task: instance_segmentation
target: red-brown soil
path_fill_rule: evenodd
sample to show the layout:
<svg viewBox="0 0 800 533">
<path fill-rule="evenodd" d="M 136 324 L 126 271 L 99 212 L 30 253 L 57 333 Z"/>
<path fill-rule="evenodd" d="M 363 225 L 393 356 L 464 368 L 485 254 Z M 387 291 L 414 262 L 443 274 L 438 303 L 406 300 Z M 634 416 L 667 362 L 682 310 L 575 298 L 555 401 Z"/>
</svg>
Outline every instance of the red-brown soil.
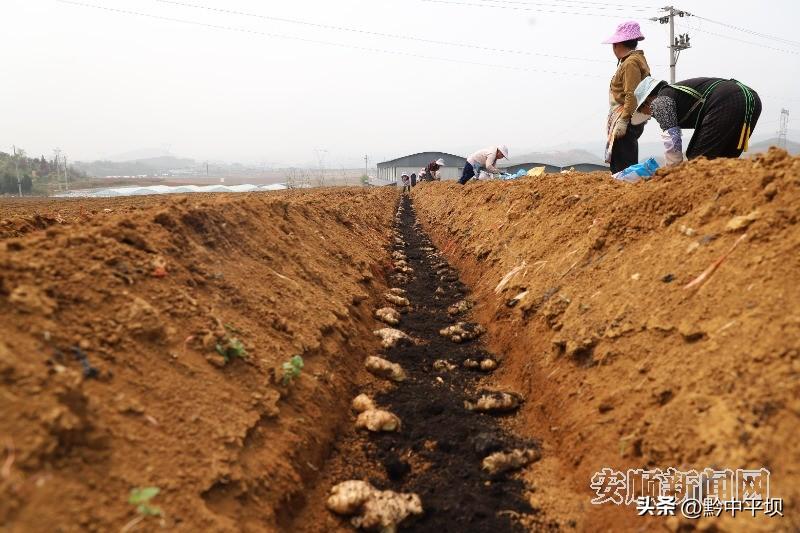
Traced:
<svg viewBox="0 0 800 533">
<path fill-rule="evenodd" d="M 164 511 L 163 526 L 174 531 L 259 531 L 280 529 L 292 516 L 324 460 L 342 422 L 364 355 L 376 348 L 372 301 L 382 287 L 391 219 L 398 197 L 394 190 L 334 189 L 302 193 L 130 198 L 125 199 L 27 202 L 2 208 L 0 260 L 0 526 L 3 531 L 116 531 L 137 515 L 127 500 L 132 487 L 155 486 L 162 490 L 152 502 Z M 302 355 L 306 366 L 292 386 L 283 386 L 272 377 L 292 355 Z M 225 361 L 214 349 L 227 338 L 241 339 L 249 355 Z M 159 519 L 151 517 L 139 525 L 139 530 L 158 530 Z"/>
<path fill-rule="evenodd" d="M 141 520 L 135 531 L 346 531 L 346 522 L 322 509 L 328 489 L 344 475 L 367 478 L 377 486 L 420 492 L 432 513 L 410 521 L 410 530 L 456 530 L 478 521 L 497 532 L 519 526 L 584 531 L 716 530 L 725 531 L 793 531 L 800 528 L 800 231 L 800 160 L 776 150 L 751 160 L 696 161 L 662 172 L 650 182 L 632 185 L 612 181 L 607 174 L 567 174 L 510 182 L 422 183 L 412 193 L 417 216 L 451 265 L 457 267 L 476 307 L 463 318 L 489 328 L 482 340 L 446 349 L 431 337 L 443 322 L 442 310 L 463 291 L 454 276 L 436 301 L 430 261 L 417 253 L 427 241 L 402 229 L 417 276 L 407 287 L 415 309 L 403 320 L 427 344 L 382 352 L 372 331 L 380 326 L 374 318 L 391 269 L 391 227 L 398 196 L 395 190 L 336 189 L 299 192 L 80 200 L 0 200 L 0 531 L 118 531 L 138 515 L 127 499 L 132 487 L 160 487 L 154 502 L 165 515 Z M 636 516 L 635 508 L 591 505 L 590 477 L 601 468 L 770 468 L 771 496 L 784 498 L 786 518 L 686 519 Z M 542 459 L 499 481 L 484 478 L 466 440 L 478 431 L 502 436 L 501 443 L 541 443 Z M 365 440 L 353 432 L 349 401 L 365 390 L 409 421 L 402 434 Z M 498 420 L 459 409 L 460 401 L 480 387 L 513 391 L 526 398 L 518 414 Z M 436 376 L 429 364 L 443 350 L 458 360 L 485 348 L 501 360 L 497 372 L 479 381 L 461 372 Z M 408 368 L 410 382 L 392 387 L 373 386 L 362 367 L 365 356 L 380 353 Z M 281 364 L 300 354 L 306 366 L 291 385 L 280 384 Z M 235 338 L 242 341 L 248 357 L 225 360 L 214 348 Z M 698 288 L 683 288 L 724 255 L 718 269 Z M 467 521 L 452 529 L 454 512 Z"/>
<path fill-rule="evenodd" d="M 700 160 L 659 172 L 654 180 L 636 185 L 614 182 L 604 173 L 555 175 L 510 182 L 424 183 L 412 193 L 420 219 L 449 261 L 459 268 L 477 303 L 473 316 L 489 328 L 489 347 L 506 361 L 490 380 L 493 385 L 519 390 L 528 400 L 509 426 L 521 435 L 541 439 L 544 459 L 525 470 L 532 505 L 566 529 L 585 531 L 635 531 L 688 528 L 730 531 L 796 531 L 800 526 L 800 292 L 800 160 L 777 150 L 750 160 Z M 675 518 L 638 518 L 634 507 L 592 506 L 591 475 L 602 468 L 669 468 L 770 468 L 770 496 L 784 498 L 785 518 L 708 518 L 692 523 Z M 729 250 L 745 232 L 746 236 L 698 291 L 683 288 Z M 749 228 L 725 229 L 734 217 L 752 215 Z M 499 282 L 515 267 L 523 267 L 498 291 Z M 526 290 L 527 294 L 515 306 L 510 300 Z"/>
</svg>

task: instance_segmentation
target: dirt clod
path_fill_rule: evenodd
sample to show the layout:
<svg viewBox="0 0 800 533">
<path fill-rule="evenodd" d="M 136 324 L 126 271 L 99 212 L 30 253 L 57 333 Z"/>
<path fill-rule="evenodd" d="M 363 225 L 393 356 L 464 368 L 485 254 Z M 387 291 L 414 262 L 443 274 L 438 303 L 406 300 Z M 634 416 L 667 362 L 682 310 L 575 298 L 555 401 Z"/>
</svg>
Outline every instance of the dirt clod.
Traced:
<svg viewBox="0 0 800 533">
<path fill-rule="evenodd" d="M 726 231 L 733 232 L 745 229 L 758 219 L 760 215 L 756 210 L 746 215 L 737 216 L 728 221 L 726 225 Z"/>
<path fill-rule="evenodd" d="M 20 285 L 11 291 L 8 297 L 8 301 L 16 306 L 16 308 L 25 313 L 35 313 L 49 316 L 53 314 L 57 308 L 56 302 L 48 296 L 38 287 L 30 285 Z"/>
</svg>

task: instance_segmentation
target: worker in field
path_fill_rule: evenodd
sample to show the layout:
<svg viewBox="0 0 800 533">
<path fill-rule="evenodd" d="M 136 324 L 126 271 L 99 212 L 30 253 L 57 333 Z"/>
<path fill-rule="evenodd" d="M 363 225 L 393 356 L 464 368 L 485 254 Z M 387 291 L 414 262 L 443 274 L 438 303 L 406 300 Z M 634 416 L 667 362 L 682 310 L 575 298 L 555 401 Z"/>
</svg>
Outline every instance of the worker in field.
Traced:
<svg viewBox="0 0 800 533">
<path fill-rule="evenodd" d="M 499 145 L 476 151 L 468 157 L 462 173 L 462 177 L 458 180 L 461 185 L 465 184 L 474 177 L 477 178 L 482 170 L 492 174 L 499 174 L 500 170 L 496 166 L 497 161 L 509 157 L 508 147 L 505 145 Z"/>
<path fill-rule="evenodd" d="M 686 151 L 686 158 L 693 159 L 702 156 L 709 158 L 736 158 L 748 149 L 749 141 L 761 113 L 762 105 L 757 93 L 737 80 L 704 77 L 685 80 L 672 85 L 647 76 L 636 89 L 637 109 L 646 116 L 654 118 L 661 128 L 667 166 L 675 166 L 683 161 L 682 129 L 695 129 Z"/>
<path fill-rule="evenodd" d="M 614 35 L 603 42 L 612 45 L 612 50 L 618 61 L 618 67 L 611 80 L 609 99 L 610 107 L 606 127 L 607 136 L 606 140 L 605 161 L 610 164 L 611 173 L 616 173 L 638 162 L 638 139 L 643 134 L 645 117 L 636 113 L 637 107 L 634 92 L 641 81 L 651 73 L 643 52 L 637 49 L 638 43 L 645 39 L 638 24 L 632 20 L 619 25 Z"/>
<path fill-rule="evenodd" d="M 401 179 L 403 188 L 403 193 L 408 192 L 410 192 L 411 187 L 410 184 L 410 177 L 408 174 L 404 173 L 401 175 Z"/>
<path fill-rule="evenodd" d="M 437 174 L 440 170 L 445 164 L 443 159 L 440 158 L 435 161 L 430 162 L 424 169 L 425 178 L 428 182 L 439 178 Z"/>
<path fill-rule="evenodd" d="M 417 180 L 417 175 L 416 173 L 412 173 L 410 176 L 410 184 L 412 188 L 415 186 L 416 186 Z"/>
</svg>

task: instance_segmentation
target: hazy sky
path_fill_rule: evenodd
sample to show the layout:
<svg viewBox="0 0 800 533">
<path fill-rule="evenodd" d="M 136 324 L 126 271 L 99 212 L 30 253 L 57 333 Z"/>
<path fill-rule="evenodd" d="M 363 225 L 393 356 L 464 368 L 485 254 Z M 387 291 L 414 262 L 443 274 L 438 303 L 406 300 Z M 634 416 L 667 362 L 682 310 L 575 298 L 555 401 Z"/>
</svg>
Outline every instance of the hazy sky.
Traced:
<svg viewBox="0 0 800 533">
<path fill-rule="evenodd" d="M 642 44 L 655 76 L 668 77 L 667 27 L 646 20 L 659 13 L 660 4 L 643 0 L 590 1 L 540 0 L 298 0 L 288 2 L 245 0 L 180 0 L 190 4 L 257 14 L 263 18 L 210 11 L 153 0 L 75 0 L 81 3 L 240 30 L 213 28 L 47 0 L 3 0 L 0 48 L 3 54 L 0 87 L 0 151 L 10 151 L 13 143 L 33 154 L 50 154 L 57 145 L 74 160 L 99 158 L 144 148 L 168 148 L 173 154 L 201 159 L 258 162 L 276 165 L 317 163 L 318 152 L 329 167 L 358 166 L 366 153 L 372 162 L 429 149 L 462 153 L 494 143 L 507 143 L 514 154 L 572 143 L 597 142 L 594 152 L 602 153 L 608 84 L 616 64 L 609 45 L 600 44 L 622 20 L 639 20 L 647 38 Z M 689 0 L 675 6 L 725 24 L 785 39 L 774 40 L 696 18 L 681 19 L 694 47 L 681 55 L 678 65 L 678 79 L 700 76 L 736 77 L 756 90 L 765 104 L 756 135 L 775 132 L 781 107 L 791 108 L 790 127 L 800 125 L 800 3 L 796 0 L 743 1 Z M 360 33 L 282 21 L 275 18 L 503 50 L 493 51 Z M 649 124 L 644 140 L 657 139 L 657 124 Z M 582 59 L 559 59 L 537 53 Z"/>
</svg>

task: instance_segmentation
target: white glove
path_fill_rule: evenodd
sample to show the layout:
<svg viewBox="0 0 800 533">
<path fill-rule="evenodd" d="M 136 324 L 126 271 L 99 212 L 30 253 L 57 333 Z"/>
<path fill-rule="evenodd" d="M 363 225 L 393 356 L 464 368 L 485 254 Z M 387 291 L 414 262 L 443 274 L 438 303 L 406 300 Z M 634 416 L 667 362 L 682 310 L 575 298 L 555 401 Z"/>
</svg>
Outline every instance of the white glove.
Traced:
<svg viewBox="0 0 800 533">
<path fill-rule="evenodd" d="M 678 165 L 683 162 L 684 158 L 682 152 L 665 152 L 666 166 L 670 167 Z"/>
<path fill-rule="evenodd" d="M 674 127 L 661 132 L 661 136 L 665 151 L 666 166 L 674 166 L 683 162 L 682 143 L 682 133 L 679 127 Z"/>
<path fill-rule="evenodd" d="M 613 135 L 617 139 L 626 136 L 627 130 L 629 124 L 629 120 L 625 119 L 619 119 L 614 126 Z"/>
</svg>

